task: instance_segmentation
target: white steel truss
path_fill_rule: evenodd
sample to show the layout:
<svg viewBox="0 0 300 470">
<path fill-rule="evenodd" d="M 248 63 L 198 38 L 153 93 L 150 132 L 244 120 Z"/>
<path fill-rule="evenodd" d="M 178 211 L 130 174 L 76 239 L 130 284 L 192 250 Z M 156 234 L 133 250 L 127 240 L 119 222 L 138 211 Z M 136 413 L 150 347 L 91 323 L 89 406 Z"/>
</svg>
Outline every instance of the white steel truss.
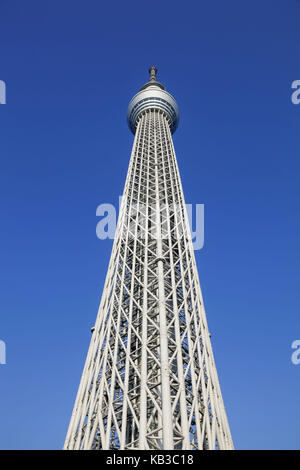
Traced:
<svg viewBox="0 0 300 470">
<path fill-rule="evenodd" d="M 142 112 L 137 119 L 135 138 L 105 285 L 86 361 L 65 443 L 64 449 L 234 449 L 217 376 L 191 239 L 181 182 L 171 135 L 169 117 L 163 110 L 151 108 Z"/>
</svg>

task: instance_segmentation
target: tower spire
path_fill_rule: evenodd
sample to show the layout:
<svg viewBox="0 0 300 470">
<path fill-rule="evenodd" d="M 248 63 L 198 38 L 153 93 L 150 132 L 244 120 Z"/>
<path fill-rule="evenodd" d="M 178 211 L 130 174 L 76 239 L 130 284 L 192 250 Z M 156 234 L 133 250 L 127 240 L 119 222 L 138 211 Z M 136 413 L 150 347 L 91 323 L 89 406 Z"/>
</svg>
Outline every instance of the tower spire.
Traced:
<svg viewBox="0 0 300 470">
<path fill-rule="evenodd" d="M 141 87 L 140 91 L 141 91 L 151 86 L 155 86 L 163 90 L 165 89 L 164 85 L 163 85 L 157 81 L 157 77 L 156 76 L 157 72 L 157 68 L 155 66 L 151 66 L 149 69 L 149 81 Z"/>
<path fill-rule="evenodd" d="M 157 69 L 155 66 L 151 66 L 149 69 L 149 75 L 150 73 L 149 81 L 157 81 L 156 77 Z"/>
</svg>

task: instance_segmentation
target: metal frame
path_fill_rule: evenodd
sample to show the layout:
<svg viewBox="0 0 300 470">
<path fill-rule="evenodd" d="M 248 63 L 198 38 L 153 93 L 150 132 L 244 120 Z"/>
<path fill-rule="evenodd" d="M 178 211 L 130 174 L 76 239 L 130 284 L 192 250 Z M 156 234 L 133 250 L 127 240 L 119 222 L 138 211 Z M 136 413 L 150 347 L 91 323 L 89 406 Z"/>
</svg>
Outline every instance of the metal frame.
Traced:
<svg viewBox="0 0 300 470">
<path fill-rule="evenodd" d="M 160 109 L 150 108 L 141 112 L 137 118 L 135 138 L 114 242 L 100 306 L 65 443 L 64 449 L 234 449 L 217 376 L 191 239 L 184 199 L 171 133 L 169 115 Z"/>
</svg>

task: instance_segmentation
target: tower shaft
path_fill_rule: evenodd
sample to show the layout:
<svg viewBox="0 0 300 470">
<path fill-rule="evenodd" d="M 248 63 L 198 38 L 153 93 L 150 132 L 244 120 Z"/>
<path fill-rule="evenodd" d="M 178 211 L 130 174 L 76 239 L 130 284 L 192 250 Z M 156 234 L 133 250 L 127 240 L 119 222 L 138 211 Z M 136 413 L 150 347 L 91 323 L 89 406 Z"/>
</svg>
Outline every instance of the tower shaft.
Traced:
<svg viewBox="0 0 300 470">
<path fill-rule="evenodd" d="M 171 133 L 171 125 L 168 113 L 152 107 L 141 112 L 137 118 L 135 137 L 114 241 L 102 298 L 65 443 L 65 449 L 231 449 L 233 445 L 217 376 L 191 239 L 184 199 Z"/>
</svg>

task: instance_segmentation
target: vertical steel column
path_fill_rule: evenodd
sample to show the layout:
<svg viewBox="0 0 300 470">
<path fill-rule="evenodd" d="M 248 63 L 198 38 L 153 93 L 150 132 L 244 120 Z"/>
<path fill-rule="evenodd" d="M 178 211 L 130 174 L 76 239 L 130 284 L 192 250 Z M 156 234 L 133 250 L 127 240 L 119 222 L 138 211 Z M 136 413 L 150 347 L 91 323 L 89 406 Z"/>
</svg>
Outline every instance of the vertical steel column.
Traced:
<svg viewBox="0 0 300 470">
<path fill-rule="evenodd" d="M 157 259 L 158 296 L 158 303 L 160 330 L 159 334 L 160 338 L 161 384 L 162 406 L 163 445 L 163 449 L 171 450 L 174 448 L 173 437 L 173 425 L 170 388 L 170 382 L 168 338 L 168 334 L 166 320 L 165 292 L 164 279 L 164 263 L 162 242 L 161 217 L 161 206 L 159 184 L 158 168 L 159 164 L 157 154 L 157 132 L 160 128 L 160 115 L 153 110 L 154 126 L 155 169 L 156 195 L 155 209 L 156 213 Z"/>
</svg>

